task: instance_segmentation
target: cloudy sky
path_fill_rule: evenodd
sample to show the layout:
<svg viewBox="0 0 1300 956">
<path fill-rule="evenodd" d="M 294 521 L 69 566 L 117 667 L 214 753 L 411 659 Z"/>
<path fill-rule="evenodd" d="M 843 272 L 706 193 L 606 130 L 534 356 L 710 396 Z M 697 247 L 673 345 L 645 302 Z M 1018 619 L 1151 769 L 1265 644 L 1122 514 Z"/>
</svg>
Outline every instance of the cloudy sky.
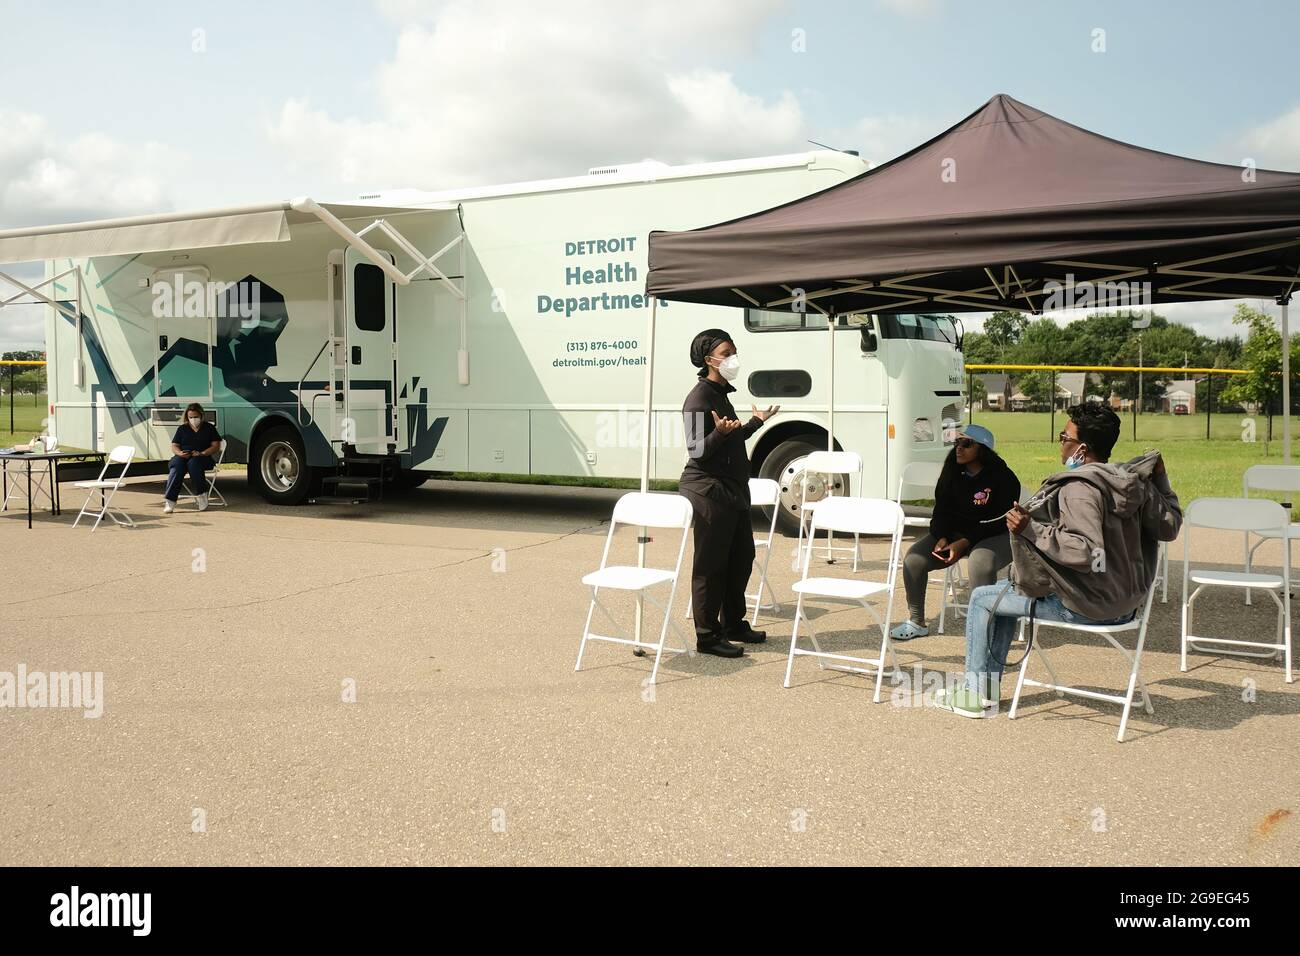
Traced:
<svg viewBox="0 0 1300 956">
<path fill-rule="evenodd" d="M 0 66 L 0 228 L 296 197 L 343 199 L 371 189 L 404 186 L 433 189 L 583 173 L 591 166 L 650 158 L 672 163 L 754 156 L 803 150 L 810 140 L 859 151 L 880 163 L 944 129 L 999 91 L 1108 136 L 1202 159 L 1300 170 L 1300 93 L 1291 46 L 1300 22 L 1300 8 L 1286 0 L 1219 3 L 1184 0 L 1045 2 L 1003 0 L 828 0 L 821 2 L 654 0 L 643 2 L 388 0 L 97 4 L 0 0 L 6 43 Z M 1162 307 L 1163 312 L 1213 335 L 1230 331 L 1231 302 Z M 30 310 L 0 309 L 0 349 L 41 344 L 40 324 Z"/>
</svg>

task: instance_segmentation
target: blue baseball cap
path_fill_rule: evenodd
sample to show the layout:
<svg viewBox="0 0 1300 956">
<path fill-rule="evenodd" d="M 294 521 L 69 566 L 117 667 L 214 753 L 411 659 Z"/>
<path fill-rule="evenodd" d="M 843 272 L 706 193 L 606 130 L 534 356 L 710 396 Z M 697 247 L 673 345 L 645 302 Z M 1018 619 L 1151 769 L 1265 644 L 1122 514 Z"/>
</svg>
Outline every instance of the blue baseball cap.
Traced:
<svg viewBox="0 0 1300 956">
<path fill-rule="evenodd" d="M 991 450 L 995 449 L 995 440 L 992 432 L 988 429 L 980 425 L 970 424 L 958 430 L 957 435 L 963 436 L 983 445 Z"/>
</svg>

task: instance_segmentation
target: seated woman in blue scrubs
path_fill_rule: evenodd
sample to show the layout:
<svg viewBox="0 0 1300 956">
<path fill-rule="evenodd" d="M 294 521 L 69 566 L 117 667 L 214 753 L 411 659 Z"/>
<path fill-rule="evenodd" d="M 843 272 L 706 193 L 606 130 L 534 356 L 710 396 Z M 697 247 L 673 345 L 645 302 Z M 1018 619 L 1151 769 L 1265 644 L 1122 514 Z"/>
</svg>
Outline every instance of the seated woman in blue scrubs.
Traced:
<svg viewBox="0 0 1300 956">
<path fill-rule="evenodd" d="M 197 496 L 198 508 L 201 512 L 208 507 L 207 483 L 205 473 L 215 467 L 214 455 L 220 450 L 221 437 L 214 425 L 205 420 L 202 406 L 194 402 L 185 409 L 186 421 L 178 427 L 171 443 L 173 456 L 169 464 L 169 474 L 164 493 L 164 514 L 173 513 L 180 492 L 183 479 L 188 472 Z"/>
</svg>

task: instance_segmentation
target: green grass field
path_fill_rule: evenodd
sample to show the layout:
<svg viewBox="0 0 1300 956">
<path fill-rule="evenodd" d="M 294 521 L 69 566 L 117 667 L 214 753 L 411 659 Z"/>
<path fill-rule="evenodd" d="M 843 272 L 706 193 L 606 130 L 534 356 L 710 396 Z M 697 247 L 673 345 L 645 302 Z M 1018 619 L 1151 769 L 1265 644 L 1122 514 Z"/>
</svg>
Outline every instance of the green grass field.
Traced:
<svg viewBox="0 0 1300 956">
<path fill-rule="evenodd" d="M 14 396 L 13 411 L 13 427 L 11 431 L 10 404 L 10 397 L 7 393 L 0 400 L 0 448 L 9 447 L 16 443 L 27 443 L 33 436 L 41 434 L 43 427 L 42 422 L 47 416 L 47 398 L 44 393 L 36 396 L 19 394 Z"/>
<path fill-rule="evenodd" d="M 1244 415 L 1213 415 L 1210 428 L 1211 440 L 1205 440 L 1206 416 L 1151 415 L 1139 416 L 1137 429 L 1138 441 L 1132 441 L 1132 418 L 1125 416 L 1121 442 L 1111 458 L 1122 461 L 1155 447 L 1163 452 L 1175 490 L 1184 502 L 1203 496 L 1240 496 L 1242 472 L 1252 464 L 1282 462 L 1281 419 L 1273 419 L 1273 441 L 1266 443 L 1267 419 L 1255 419 L 1255 443 L 1241 441 Z M 1025 486 L 1035 487 L 1048 475 L 1060 469 L 1059 445 L 1054 436 L 1064 427 L 1065 415 L 1058 413 L 1053 422 L 1047 413 L 1014 412 L 1010 413 L 977 413 L 974 421 L 994 431 L 999 451 Z M 0 448 L 23 442 L 40 433 L 46 413 L 46 395 L 19 395 L 14 405 L 14 429 L 10 431 L 9 396 L 0 401 Z M 638 487 L 636 479 L 597 479 L 578 477 L 497 475 L 461 472 L 456 479 L 625 488 Z M 669 491 L 676 489 L 676 481 L 652 481 L 652 490 Z M 1296 458 L 1300 461 L 1300 420 L 1292 418 L 1296 439 Z"/>
<path fill-rule="evenodd" d="M 1183 503 L 1204 496 L 1240 496 L 1243 471 L 1253 464 L 1282 462 L 1281 418 L 1273 418 L 1273 441 L 1265 441 L 1268 434 L 1267 418 L 1254 418 L 1255 442 L 1243 441 L 1245 415 L 1214 415 L 1210 424 L 1210 440 L 1206 441 L 1206 416 L 1150 415 L 1138 416 L 1137 441 L 1132 440 L 1133 426 L 1131 415 L 1124 417 L 1121 438 L 1112 455 L 1112 461 L 1122 461 L 1154 448 L 1162 451 L 1175 489 Z M 1047 413 L 977 413 L 974 422 L 990 429 L 997 440 L 998 451 L 1016 473 L 1023 485 L 1035 487 L 1048 475 L 1061 469 L 1057 436 L 1067 418 L 1059 412 L 1053 424 Z M 1293 458 L 1300 462 L 1300 421 L 1293 416 L 1292 427 L 1296 442 Z"/>
</svg>

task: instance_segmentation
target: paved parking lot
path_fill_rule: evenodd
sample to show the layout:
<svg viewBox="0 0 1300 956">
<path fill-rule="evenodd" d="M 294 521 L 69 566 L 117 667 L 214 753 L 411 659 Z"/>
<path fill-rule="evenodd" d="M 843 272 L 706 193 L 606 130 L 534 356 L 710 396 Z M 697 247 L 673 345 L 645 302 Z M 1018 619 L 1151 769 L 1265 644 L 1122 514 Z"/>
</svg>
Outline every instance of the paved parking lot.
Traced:
<svg viewBox="0 0 1300 956">
<path fill-rule="evenodd" d="M 1169 604 L 1155 606 L 1144 669 L 1156 714 L 1134 713 L 1126 743 L 1115 743 L 1119 707 L 1030 695 L 1016 720 L 968 721 L 924 705 L 887 679 L 894 700 L 873 704 L 868 680 L 796 661 L 794 687 L 782 689 L 793 605 L 765 618 L 770 641 L 738 662 L 697 655 L 668 658 L 658 687 L 644 686 L 651 664 L 614 645 L 594 645 L 581 673 L 573 668 L 589 594 L 579 578 L 598 564 L 616 491 L 438 481 L 379 506 L 272 509 L 250 495 L 240 473 L 222 474 L 230 508 L 162 516 L 159 480 L 133 485 L 119 497 L 139 527 L 71 528 L 72 518 L 0 516 L 0 672 L 103 672 L 102 717 L 63 707 L 0 709 L 0 861 L 12 864 L 764 863 L 769 864 L 1294 864 L 1300 861 L 1299 685 L 1284 685 L 1281 664 L 1193 655 L 1188 673 L 1178 672 L 1179 563 L 1174 563 Z M 1063 680 L 1120 688 L 1127 668 L 1111 648 L 1067 645 L 1053 655 Z M 1215 594 L 1205 598 L 1205 629 L 1272 631 L 1271 602 Z M 916 640 L 898 650 L 906 671 L 961 669 L 965 639 L 955 632 Z M 879 642 L 861 610 L 828 609 L 815 622 L 828 647 L 853 654 Z M 781 598 L 789 599 L 791 539 L 779 539 L 771 575 Z M 1207 559 L 1234 560 L 1240 539 L 1205 536 L 1197 551 Z M 880 568 L 885 546 L 864 541 L 869 567 Z M 674 545 L 656 534 L 650 562 Z"/>
</svg>

